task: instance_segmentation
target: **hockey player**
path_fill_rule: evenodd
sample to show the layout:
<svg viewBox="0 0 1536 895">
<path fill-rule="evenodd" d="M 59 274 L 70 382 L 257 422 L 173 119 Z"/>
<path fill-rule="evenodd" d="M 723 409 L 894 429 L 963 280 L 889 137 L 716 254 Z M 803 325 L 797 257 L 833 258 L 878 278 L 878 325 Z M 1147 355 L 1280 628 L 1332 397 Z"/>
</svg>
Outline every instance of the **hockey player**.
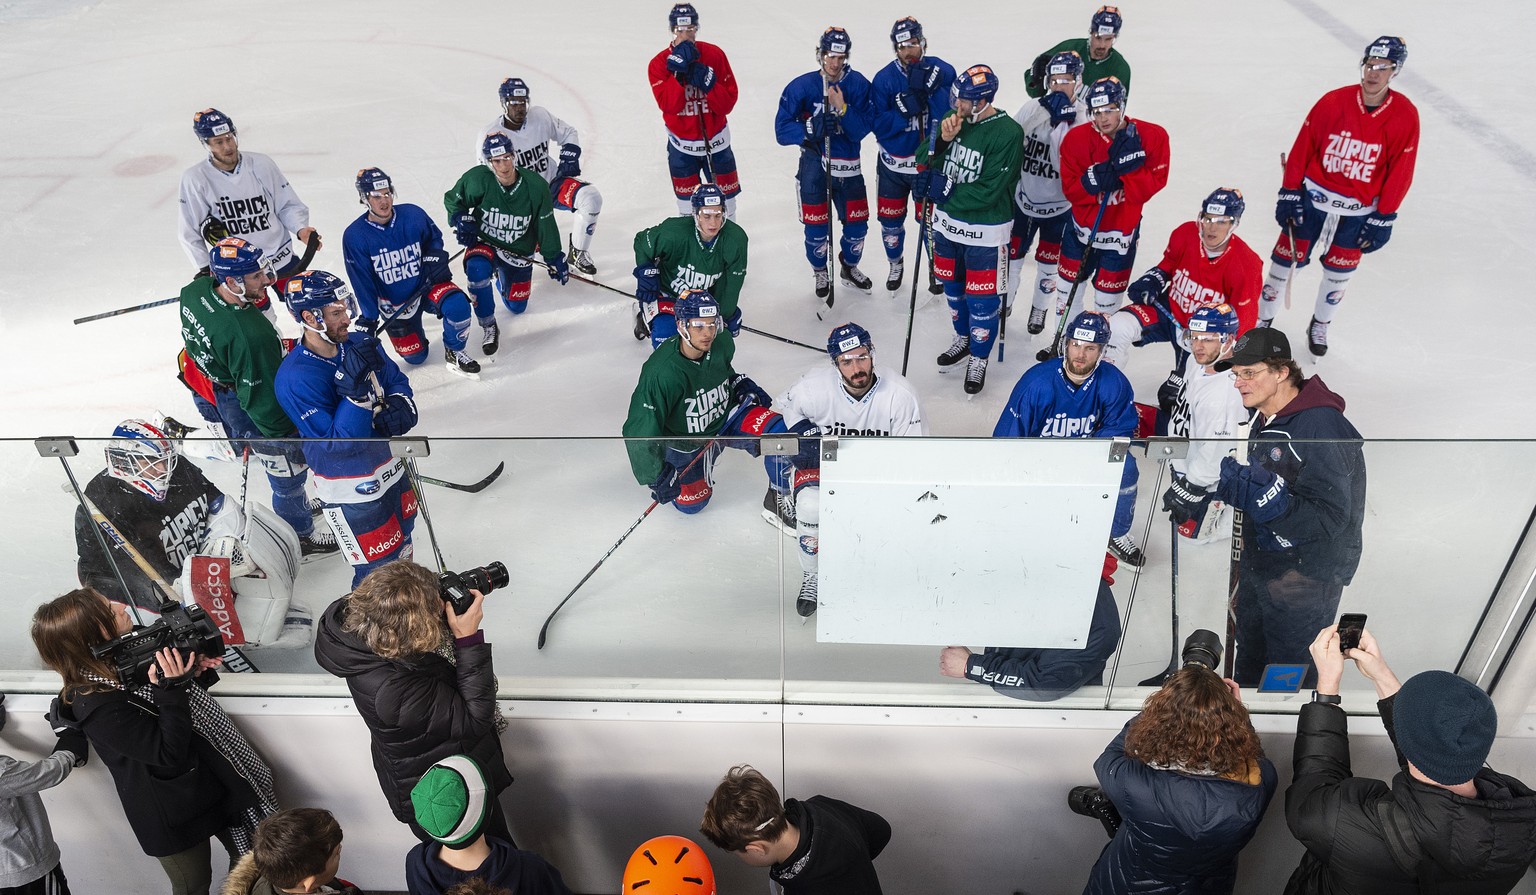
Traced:
<svg viewBox="0 0 1536 895">
<path fill-rule="evenodd" d="M 733 337 L 739 334 L 742 315 L 738 303 L 747 268 L 748 237 L 740 226 L 726 217 L 724 193 L 715 184 L 702 184 L 689 199 L 694 210 L 692 218 L 673 217 L 636 234 L 634 242 L 638 302 L 635 331 L 637 339 L 651 338 L 653 349 L 679 332 L 673 313 L 673 300 L 686 289 L 707 289 L 719 305 L 724 324 Z"/>
<path fill-rule="evenodd" d="M 211 394 L 218 417 L 238 451 L 246 442 L 269 476 L 274 511 L 298 533 L 304 555 L 335 552 L 338 548 L 332 533 L 313 524 L 304 491 L 307 468 L 299 444 L 264 440 L 294 438 L 296 428 L 277 400 L 272 382 L 285 350 L 276 330 L 255 302 L 275 280 L 260 248 L 238 237 L 225 237 L 207 252 L 212 277 L 197 277 L 180 292 L 181 333 L 186 353 Z"/>
<path fill-rule="evenodd" d="M 793 432 L 802 439 L 799 455 L 790 461 L 797 470 L 815 470 L 819 462 L 819 431 L 813 423 L 801 422 L 791 429 L 771 408 L 772 398 L 751 379 L 733 370 L 734 341 L 722 324 L 720 306 L 708 291 L 687 289 L 673 303 L 679 334 L 668 339 L 644 362 L 622 430 L 635 480 L 650 487 L 653 498 L 686 514 L 699 513 L 711 499 L 713 462 L 726 445 L 758 455 L 757 437 L 772 433 Z M 763 458 L 771 481 L 787 491 L 790 472 L 781 458 Z M 677 441 L 660 443 L 658 436 Z"/>
<path fill-rule="evenodd" d="M 1172 232 L 1161 262 L 1137 279 L 1128 289 L 1132 304 L 1110 315 L 1111 338 L 1103 359 L 1109 363 L 1123 366 L 1131 346 L 1160 342 L 1172 342 L 1176 363 L 1165 388 L 1176 390 L 1187 353 L 1188 327 L 1192 314 L 1200 308 L 1226 303 L 1237 313 L 1237 336 L 1256 325 L 1262 278 L 1262 261 L 1235 233 L 1246 205 L 1239 190 L 1223 187 L 1212 192 L 1202 204 L 1195 220 L 1180 225 Z"/>
<path fill-rule="evenodd" d="M 1304 378 L 1283 331 L 1257 326 L 1238 341 L 1231 356 L 1215 364 L 1218 371 L 1231 370 L 1245 407 L 1255 412 L 1248 438 L 1248 464 L 1223 456 L 1215 496 L 1242 514 L 1241 572 L 1235 597 L 1237 648 L 1233 678 L 1243 687 L 1257 686 L 1267 664 L 1310 664 L 1309 647 L 1318 630 L 1333 624 L 1343 588 L 1351 582 L 1361 557 L 1367 474 L 1360 434 L 1344 415 L 1345 401 L 1316 376 Z M 1311 687 L 1316 675 L 1310 667 L 1300 686 Z"/>
<path fill-rule="evenodd" d="M 1081 84 L 1090 85 L 1101 78 L 1116 77 L 1128 93 L 1130 88 L 1131 68 L 1115 46 L 1124 20 L 1116 6 L 1101 6 L 1091 17 L 1088 37 L 1065 40 L 1035 58 L 1026 77 L 1026 92 L 1030 98 L 1038 98 L 1048 93 L 1047 68 L 1054 57 L 1063 52 L 1076 52 L 1084 62 L 1085 68 Z"/>
<path fill-rule="evenodd" d="M 1184 537 L 1200 538 L 1203 533 L 1215 531 L 1223 514 L 1211 500 L 1211 492 L 1219 480 L 1222 458 L 1235 450 L 1230 440 L 1236 438 L 1249 416 L 1228 372 L 1217 372 L 1214 364 L 1229 357 L 1239 336 L 1240 318 L 1229 304 L 1199 307 L 1188 321 L 1189 357 L 1180 371 L 1180 383 L 1171 396 L 1168 435 L 1191 439 L 1185 459 L 1171 461 L 1172 481 L 1161 501 Z"/>
<path fill-rule="evenodd" d="M 1419 118 L 1415 105 L 1389 86 L 1406 62 L 1407 46 L 1399 37 L 1381 36 L 1367 47 L 1361 61 L 1361 82 L 1325 93 L 1309 112 L 1287 158 L 1275 216 L 1281 228 L 1268 269 L 1259 316 L 1262 325 L 1269 325 L 1276 314 L 1294 267 L 1306 266 L 1328 223 L 1336 228 L 1321 260 L 1323 272 L 1308 333 L 1309 351 L 1319 358 L 1328 352 L 1327 332 L 1363 254 L 1374 252 L 1388 243 L 1400 207 L 1412 183 L 1419 137 Z"/>
<path fill-rule="evenodd" d="M 895 371 L 874 372 L 874 346 L 867 330 L 851 321 L 832 330 L 826 346 L 832 363 L 811 368 L 774 402 L 791 429 L 803 421 L 816 425 L 824 434 L 867 436 L 927 436 L 928 432 L 915 387 Z M 803 618 L 816 611 L 819 544 L 819 469 L 797 470 L 787 491 L 771 485 L 765 495 L 763 516 L 786 532 L 797 536 L 803 575 L 797 610 Z"/>
<path fill-rule="evenodd" d="M 525 312 L 530 295 L 533 261 L 530 256 L 537 249 L 551 278 L 565 286 L 569 280 L 569 266 L 559 244 L 559 232 L 554 219 L 552 201 L 543 180 L 531 170 L 517 166 L 512 142 L 504 134 L 490 133 L 482 140 L 482 154 L 489 160 L 466 171 L 443 198 L 456 239 L 465 249 L 464 266 L 477 314 L 483 322 L 492 317 L 496 292 L 514 316 Z M 496 349 L 488 332 L 486 341 L 492 352 Z"/>
<path fill-rule="evenodd" d="M 513 77 L 503 81 L 498 90 L 503 114 L 480 132 L 475 141 L 478 161 L 486 162 L 481 144 L 485 134 L 498 133 L 506 135 L 513 144 L 517 165 L 533 171 L 549 183 L 553 205 L 556 209 L 573 212 L 576 218 L 569 240 L 569 265 L 588 277 L 597 274 L 589 252 L 598 217 L 602 208 L 602 196 L 595 186 L 580 178 L 582 149 L 576 129 L 541 106 L 531 106 L 529 88 L 522 79 Z M 559 143 L 559 164 L 552 168 L 549 147 L 550 142 Z"/>
<path fill-rule="evenodd" d="M 907 196 L 912 192 L 917 171 L 916 153 L 948 109 L 947 92 L 955 77 L 954 67 L 940 58 L 926 54 L 927 42 L 920 22 L 908 16 L 895 22 L 890 35 L 896 58 L 873 76 L 870 93 L 871 125 L 879 147 L 877 167 L 877 213 L 882 233 L 882 240 L 890 266 L 885 288 L 893 292 L 900 288 L 904 275 L 904 245 Z M 921 215 L 922 197 L 913 195 L 913 203 L 919 217 L 920 235 L 924 233 Z"/>
<path fill-rule="evenodd" d="M 727 58 L 719 46 L 696 40 L 700 16 L 691 3 L 676 3 L 667 16 L 673 37 L 670 45 L 653 57 L 648 66 L 648 78 L 668 134 L 668 164 L 680 216 L 690 215 L 689 200 L 694 188 L 703 183 L 715 183 L 726 197 L 726 215 L 733 218 L 740 187 L 727 119 L 737 100 L 738 87 Z"/>
<path fill-rule="evenodd" d="M 987 363 L 998 331 L 1001 296 L 1009 291 L 1007 256 L 1013 217 L 1010 193 L 1020 177 L 1023 133 L 1018 123 L 993 104 L 1000 81 L 988 65 L 973 65 L 957 77 L 951 88 L 953 111 L 944 116 L 934 142 L 919 148 L 918 191 L 933 202 L 932 223 L 935 272 L 944 285 L 955 334 L 951 347 L 937 357 L 940 372 L 947 372 L 968 356 L 964 391 L 972 396 L 984 388 Z"/>
<path fill-rule="evenodd" d="M 815 50 L 820 69 L 794 78 L 782 91 L 775 120 L 776 139 L 780 145 L 800 147 L 797 180 L 807 259 L 813 270 L 816 298 L 828 299 L 831 288 L 828 267 L 830 252 L 830 206 L 834 206 L 841 223 L 839 261 L 840 280 L 849 287 L 870 294 L 873 283 L 858 268 L 868 230 L 867 188 L 860 169 L 861 141 L 870 131 L 869 81 L 850 67 L 851 39 L 845 30 L 835 26 L 825 30 Z M 831 172 L 830 199 L 827 174 Z"/>
<path fill-rule="evenodd" d="M 1064 355 L 1032 366 L 1016 384 L 994 430 L 993 437 L 1094 438 L 1130 437 L 1136 430 L 1137 418 L 1130 381 L 1116 367 L 1099 363 L 1111 329 L 1104 315 L 1084 310 L 1067 325 Z M 1144 562 L 1143 553 L 1130 536 L 1139 474 L 1133 457 L 1127 456 L 1110 534 L 1109 549 L 1119 560 L 1139 568 Z"/>
<path fill-rule="evenodd" d="M 1085 103 L 1075 98 L 1082 85 L 1083 61 L 1076 52 L 1065 51 L 1052 55 L 1045 69 L 1046 93 L 1021 107 L 1017 119 L 1025 135 L 1019 180 L 1015 189 L 1012 234 L 1009 244 L 1009 291 L 1005 313 L 1010 315 L 1013 301 L 1024 282 L 1021 273 L 1032 242 L 1035 246 L 1036 275 L 1027 330 L 1032 336 L 1043 331 L 1057 291 L 1057 273 L 1063 236 L 1070 219 L 1070 204 L 1062 190 L 1060 170 L 1060 144 L 1070 128 L 1088 121 Z M 1066 313 L 1066 308 L 1059 308 L 1056 313 Z"/>
<path fill-rule="evenodd" d="M 411 384 L 370 333 L 349 332 L 355 307 L 351 293 L 339 278 L 325 271 L 305 271 L 290 280 L 282 298 L 304 331 L 301 343 L 285 358 L 276 376 L 277 396 L 309 442 L 306 449 L 314 470 L 317 496 L 324 502 L 324 515 L 354 569 L 353 588 L 372 570 L 397 559 L 411 559 L 416 500 L 401 460 L 393 456 L 387 443 L 363 439 L 384 439 L 406 434 L 418 421 Z"/>
<path fill-rule="evenodd" d="M 406 203 L 396 204 L 392 179 L 378 167 L 360 169 L 354 182 L 361 201 L 368 209 L 344 231 L 343 250 L 347 275 L 360 308 L 359 328 L 372 334 L 381 318 L 395 317 L 384 329 L 397 353 L 407 364 L 420 365 L 426 361 L 429 344 L 421 322 L 424 308 L 443 319 L 444 358 L 449 371 L 476 379 L 481 366 L 467 354 L 466 341 L 471 306 L 468 298 L 452 281 L 441 231 L 420 206 Z M 499 342 L 493 302 L 487 302 L 480 320 L 483 335 L 482 350 L 493 355 Z"/>
<path fill-rule="evenodd" d="M 1094 277 L 1094 308 L 1102 313 L 1111 313 L 1119 308 L 1134 262 L 1144 204 L 1166 186 L 1169 172 L 1169 142 L 1166 130 L 1151 122 L 1130 119 L 1125 113 L 1126 95 L 1123 85 L 1111 77 L 1095 82 L 1088 91 L 1087 104 L 1092 121 L 1069 131 L 1061 143 L 1060 173 L 1063 189 L 1072 206 L 1075 238 L 1063 242 L 1060 272 L 1063 285 Z M 1082 263 L 1096 221 L 1099 225 L 1093 240 L 1094 265 Z M 1086 294 L 1073 310 L 1087 305 Z"/>
<path fill-rule="evenodd" d="M 291 247 L 294 236 L 305 243 L 318 232 L 309 224 L 309 211 L 272 159 L 263 154 L 240 151 L 234 121 L 217 109 L 208 108 L 194 115 L 193 132 L 208 150 L 208 158 L 185 171 L 180 182 L 179 238 L 194 268 L 207 275 L 207 247 L 225 236 L 238 236 L 259 248 L 279 280 L 299 271 L 300 258 Z M 270 304 L 264 293 L 257 303 L 264 308 Z"/>
</svg>

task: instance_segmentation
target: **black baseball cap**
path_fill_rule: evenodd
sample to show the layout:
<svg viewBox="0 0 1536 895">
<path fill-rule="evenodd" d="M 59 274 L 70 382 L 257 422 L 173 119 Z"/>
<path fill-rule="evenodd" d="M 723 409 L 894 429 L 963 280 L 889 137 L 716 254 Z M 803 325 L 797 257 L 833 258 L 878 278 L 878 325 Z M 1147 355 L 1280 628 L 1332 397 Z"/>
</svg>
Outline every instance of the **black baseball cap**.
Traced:
<svg viewBox="0 0 1536 895">
<path fill-rule="evenodd" d="M 1225 371 L 1234 366 L 1244 366 L 1257 364 L 1269 359 L 1292 360 L 1291 348 L 1287 337 L 1281 330 L 1271 327 L 1257 327 L 1248 331 L 1238 340 L 1230 357 L 1216 362 L 1213 367 L 1218 371 Z"/>
</svg>

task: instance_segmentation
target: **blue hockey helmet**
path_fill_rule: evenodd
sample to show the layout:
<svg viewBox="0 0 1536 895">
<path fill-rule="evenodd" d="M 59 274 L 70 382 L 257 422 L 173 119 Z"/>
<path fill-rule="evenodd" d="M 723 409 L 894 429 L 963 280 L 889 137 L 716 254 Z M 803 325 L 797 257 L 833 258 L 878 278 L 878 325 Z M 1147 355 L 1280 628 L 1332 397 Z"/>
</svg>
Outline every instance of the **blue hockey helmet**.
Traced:
<svg viewBox="0 0 1536 895">
<path fill-rule="evenodd" d="M 1187 329 L 1192 333 L 1215 333 L 1224 336 L 1236 335 L 1239 325 L 1236 313 L 1229 304 L 1224 303 L 1200 307 L 1191 315 Z"/>
<path fill-rule="evenodd" d="M 377 167 L 367 167 L 356 172 L 355 185 L 361 201 L 366 202 L 368 195 L 376 193 L 387 193 L 393 196 L 394 192 L 392 181 L 384 171 Z"/>
<path fill-rule="evenodd" d="M 687 321 L 702 318 L 720 320 L 720 305 L 709 291 L 702 289 L 683 289 L 674 301 L 673 313 L 680 332 L 684 329 Z"/>
<path fill-rule="evenodd" d="M 486 134 L 482 143 L 481 150 L 482 157 L 488 161 L 501 156 L 516 156 L 510 139 L 506 134 L 499 132 Z"/>
<path fill-rule="evenodd" d="M 1108 318 L 1105 314 L 1093 311 L 1083 311 L 1073 318 L 1067 327 L 1065 335 L 1067 339 L 1091 344 L 1108 345 L 1111 330 Z"/>
<path fill-rule="evenodd" d="M 521 78 L 509 77 L 500 84 L 498 91 L 500 102 L 504 106 L 514 103 L 527 104 L 530 100 L 530 91 L 525 81 Z"/>
<path fill-rule="evenodd" d="M 158 502 L 165 501 L 173 470 L 178 462 L 174 444 L 162 429 L 142 419 L 130 419 L 122 422 L 114 430 L 104 449 L 108 473 L 111 477 L 119 479 Z"/>
<path fill-rule="evenodd" d="M 824 31 L 819 40 L 816 57 L 820 60 L 827 56 L 840 56 L 846 59 L 851 53 L 851 38 L 846 30 L 838 26 L 831 26 Z"/>
<path fill-rule="evenodd" d="M 237 135 L 237 130 L 233 122 L 228 116 L 216 109 L 210 107 L 194 114 L 193 123 L 194 132 L 198 139 L 205 144 L 215 136 L 226 135 L 233 137 Z"/>
<path fill-rule="evenodd" d="M 1222 187 L 1214 191 L 1206 198 L 1202 204 L 1199 216 L 1230 217 L 1236 222 L 1242 218 L 1245 208 L 1245 203 L 1241 191 L 1235 188 Z"/>
<path fill-rule="evenodd" d="M 1090 36 L 1099 36 L 1118 35 L 1124 22 L 1117 6 L 1106 6 L 1099 8 L 1093 15 L 1090 22 Z"/>
<path fill-rule="evenodd" d="M 1054 78 L 1067 75 L 1075 80 L 1080 80 L 1084 70 L 1084 64 L 1080 55 L 1074 51 L 1063 51 L 1052 56 L 1048 61 L 1045 73 L 1047 84 Z"/>
<path fill-rule="evenodd" d="M 1126 94 L 1123 84 L 1114 75 L 1096 80 L 1090 87 L 1086 97 L 1086 102 L 1090 113 L 1113 106 L 1124 112 Z"/>
<path fill-rule="evenodd" d="M 706 207 L 718 209 L 723 212 L 726 204 L 726 199 L 722 190 L 712 182 L 699 185 L 692 194 L 690 199 L 692 208 L 695 213 Z"/>
<path fill-rule="evenodd" d="M 872 340 L 867 330 L 855 323 L 849 322 L 835 328 L 829 335 L 827 345 L 828 352 L 834 363 L 840 356 L 863 346 L 873 351 Z"/>
<path fill-rule="evenodd" d="M 324 326 L 316 327 L 304 322 L 303 311 L 313 311 L 318 319 L 322 309 L 333 304 L 342 303 L 350 315 L 356 315 L 356 307 L 352 291 L 340 277 L 322 270 L 310 270 L 299 273 L 288 279 L 284 287 L 282 298 L 296 320 L 310 330 L 324 335 Z"/>
<path fill-rule="evenodd" d="M 1401 72 L 1406 62 L 1408 51 L 1405 43 L 1400 37 L 1384 35 L 1378 38 L 1367 47 L 1361 61 L 1362 66 L 1375 59 L 1385 59 L 1393 64 L 1396 72 Z"/>
<path fill-rule="evenodd" d="M 965 100 L 977 103 L 984 101 L 989 103 L 994 99 L 999 86 L 999 79 L 989 65 L 977 64 L 969 67 L 957 76 L 951 87 L 951 101 Z"/>
<path fill-rule="evenodd" d="M 675 3 L 668 14 L 669 29 L 675 33 L 681 28 L 690 29 L 697 29 L 699 25 L 699 18 L 696 8 L 690 3 Z"/>
<path fill-rule="evenodd" d="M 209 248 L 209 270 L 220 283 L 231 277 L 238 279 L 261 270 L 267 266 L 260 248 L 238 237 L 225 237 Z"/>
<path fill-rule="evenodd" d="M 905 45 L 916 45 L 926 51 L 927 44 L 922 26 L 915 18 L 908 16 L 895 22 L 891 30 L 890 37 L 894 49 L 898 49 Z"/>
</svg>

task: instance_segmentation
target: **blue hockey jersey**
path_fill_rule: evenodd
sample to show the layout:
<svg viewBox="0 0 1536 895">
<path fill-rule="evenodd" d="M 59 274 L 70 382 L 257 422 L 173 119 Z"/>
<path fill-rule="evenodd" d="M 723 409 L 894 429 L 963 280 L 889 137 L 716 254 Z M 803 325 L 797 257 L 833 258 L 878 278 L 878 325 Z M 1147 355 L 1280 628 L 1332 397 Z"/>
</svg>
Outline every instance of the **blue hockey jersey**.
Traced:
<svg viewBox="0 0 1536 895">
<path fill-rule="evenodd" d="M 1065 376 L 1062 357 L 1032 366 L 1016 384 L 994 430 L 993 437 L 1038 437 L 1055 438 L 1078 437 L 1129 437 L 1134 433 L 1137 421 L 1132 388 L 1126 376 L 1115 366 L 1101 362 L 1082 385 L 1075 385 Z"/>
<path fill-rule="evenodd" d="M 421 275 L 421 257 L 424 251 L 441 251 L 444 245 L 441 231 L 422 208 L 413 204 L 402 203 L 394 205 L 394 214 L 389 224 L 379 225 L 371 222 L 366 212 L 346 228 L 343 238 L 343 250 L 347 277 L 358 302 L 361 316 L 376 320 L 389 315 L 402 304 L 416 297 L 414 304 L 419 304 L 417 293 L 425 283 Z M 407 320 L 417 313 L 417 307 L 409 307 L 399 315 Z"/>
<path fill-rule="evenodd" d="M 845 113 L 837 118 L 831 137 L 831 157 L 834 176 L 848 177 L 859 174 L 860 142 L 870 133 L 869 82 L 864 76 L 849 68 L 836 84 L 843 92 L 846 105 Z M 776 139 L 780 145 L 799 146 L 820 156 L 823 151 L 824 141 L 809 142 L 805 137 L 804 122 L 813 115 L 823 112 L 825 96 L 823 76 L 819 69 L 794 78 L 786 87 L 781 96 L 775 122 Z"/>
<path fill-rule="evenodd" d="M 317 497 L 329 504 L 361 503 L 374 499 L 396 483 L 404 472 L 401 460 L 392 457 L 388 443 L 356 440 L 387 437 L 374 426 L 373 412 L 337 394 L 334 384 L 339 361 L 319 356 L 300 343 L 285 357 L 274 379 L 278 401 L 295 423 L 302 437 L 317 440 L 304 443 L 304 455 L 314 474 Z M 388 356 L 377 375 L 383 393 L 414 396 L 408 379 Z M 346 343 L 351 347 L 366 337 L 361 332 L 351 332 Z"/>
<path fill-rule="evenodd" d="M 898 60 L 893 60 L 878 72 L 870 83 L 870 123 L 879 145 L 882 159 L 890 169 L 903 172 L 915 172 L 917 147 L 924 134 L 934 132 L 940 120 L 949 109 L 948 93 L 956 77 L 955 69 L 948 63 L 934 56 L 924 56 L 921 65 L 937 67 L 940 73 L 938 84 L 927 100 L 927 115 L 905 115 L 896 108 L 895 99 L 898 94 L 911 92 L 907 71 Z M 925 127 L 922 117 L 928 118 Z"/>
</svg>

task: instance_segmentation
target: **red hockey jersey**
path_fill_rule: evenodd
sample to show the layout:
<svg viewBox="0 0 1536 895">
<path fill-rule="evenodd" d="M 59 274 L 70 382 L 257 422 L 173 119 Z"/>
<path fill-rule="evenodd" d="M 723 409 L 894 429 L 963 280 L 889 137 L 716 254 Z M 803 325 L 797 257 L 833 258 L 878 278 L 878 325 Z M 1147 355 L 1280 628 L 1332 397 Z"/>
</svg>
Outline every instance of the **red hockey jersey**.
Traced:
<svg viewBox="0 0 1536 895">
<path fill-rule="evenodd" d="M 1233 232 L 1223 254 L 1213 259 L 1208 257 L 1200 240 L 1198 223 L 1191 221 L 1180 225 L 1171 234 L 1161 262 L 1157 266 L 1169 280 L 1169 304 L 1179 325 L 1187 329 L 1191 315 L 1199 308 L 1224 302 L 1230 304 L 1238 317 L 1239 335 L 1256 325 L 1263 277 L 1263 265 L 1259 256 Z"/>
<path fill-rule="evenodd" d="M 1365 110 L 1360 86 L 1352 85 L 1325 93 L 1308 114 L 1288 156 L 1282 187 L 1307 191 L 1315 206 L 1331 213 L 1362 216 L 1374 209 L 1384 214 L 1396 213 L 1412 183 L 1420 130 L 1417 108 L 1402 94 L 1389 90 L 1386 100 L 1373 111 Z"/>
<path fill-rule="evenodd" d="M 719 46 L 696 40 L 699 57 L 696 63 L 711 66 L 715 71 L 715 86 L 706 95 L 694 86 L 681 83 L 667 67 L 666 60 L 671 51 L 670 46 L 658 53 L 649 63 L 648 72 L 651 87 L 669 133 L 680 140 L 701 143 L 706 135 L 700 131 L 701 118 L 710 139 L 719 134 L 727 126 L 727 117 L 738 99 L 738 86 L 727 58 Z"/>
<path fill-rule="evenodd" d="M 1112 192 L 1094 243 L 1100 247 L 1124 252 L 1129 250 L 1133 236 L 1141 220 L 1143 205 L 1166 186 L 1169 173 L 1170 154 L 1168 133 L 1161 126 L 1133 118 L 1147 159 L 1141 167 L 1122 178 L 1122 187 Z M 1072 216 L 1079 230 L 1085 234 L 1093 226 L 1101 197 L 1086 192 L 1081 183 L 1081 177 L 1088 167 L 1107 160 L 1111 140 L 1098 133 L 1089 122 L 1072 128 L 1063 139 L 1060 151 L 1060 168 L 1063 191 L 1072 205 Z"/>
</svg>

